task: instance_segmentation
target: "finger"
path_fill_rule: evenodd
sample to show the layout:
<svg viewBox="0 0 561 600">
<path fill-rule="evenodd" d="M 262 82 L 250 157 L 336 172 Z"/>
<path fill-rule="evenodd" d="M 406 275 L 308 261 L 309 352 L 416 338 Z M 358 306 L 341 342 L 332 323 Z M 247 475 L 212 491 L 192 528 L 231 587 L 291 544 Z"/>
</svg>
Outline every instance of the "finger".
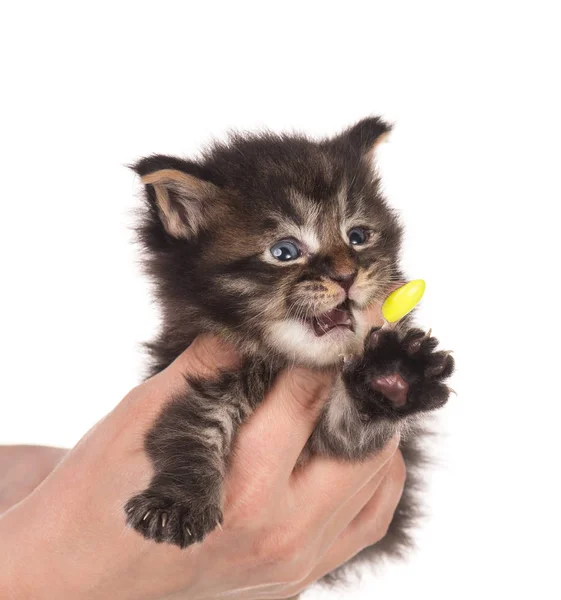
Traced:
<svg viewBox="0 0 561 600">
<path fill-rule="evenodd" d="M 385 324 L 385 320 L 382 314 L 381 308 L 383 303 L 383 300 L 377 302 L 371 306 L 368 307 L 364 312 L 365 319 L 369 327 L 380 327 Z M 397 289 L 401 286 L 406 283 L 405 280 L 401 282 L 395 282 L 389 287 L 387 292 L 386 297 L 392 292 Z"/>
<path fill-rule="evenodd" d="M 372 458 L 362 462 L 347 462 L 331 458 L 318 456 L 312 458 L 308 464 L 294 473 L 292 480 L 294 493 L 300 497 L 302 504 L 302 510 L 314 511 L 315 518 L 327 518 L 335 512 L 383 469 L 396 453 L 399 443 L 399 436 L 396 435 Z"/>
<path fill-rule="evenodd" d="M 372 497 L 344 531 L 338 536 L 306 580 L 301 585 L 301 590 L 348 561 L 363 549 L 377 543 L 384 538 L 387 533 L 402 495 L 405 479 L 405 466 L 401 454 L 397 453 L 392 460 L 392 466 Z"/>
<path fill-rule="evenodd" d="M 197 337 L 187 349 L 183 352 L 163 371 L 152 379 L 157 381 L 158 385 L 161 385 L 161 379 L 166 379 L 166 386 L 171 386 L 175 388 L 184 389 L 186 376 L 209 378 L 216 377 L 221 371 L 236 368 L 239 364 L 239 358 L 233 346 L 217 337 L 207 334 Z"/>
<path fill-rule="evenodd" d="M 215 336 L 206 334 L 197 337 L 187 349 L 178 357 L 173 362 L 165 371 L 169 375 L 173 376 L 180 375 L 190 375 L 204 377 L 210 377 L 217 374 L 220 370 L 236 367 L 239 363 L 239 359 L 233 346 L 221 339 Z"/>
<path fill-rule="evenodd" d="M 328 396 L 333 378 L 332 372 L 326 371 L 313 371 L 302 368 L 295 368 L 281 373 L 261 404 L 240 432 L 236 446 L 234 463 L 252 465 L 257 471 L 253 476 L 273 478 L 280 478 L 284 481 L 290 477 L 296 463 L 314 428 L 322 406 Z"/>
<path fill-rule="evenodd" d="M 365 318 L 369 328 L 376 327 L 381 327 L 384 323 L 384 319 L 381 310 L 382 302 L 378 302 L 364 311 Z"/>
<path fill-rule="evenodd" d="M 162 404 L 167 402 L 173 398 L 175 394 L 186 392 L 186 376 L 209 378 L 216 377 L 221 371 L 235 369 L 239 364 L 239 359 L 233 346 L 215 336 L 206 334 L 200 336 L 165 369 L 152 377 L 136 388 L 132 390 L 116 408 L 117 413 L 125 411 L 134 410 L 134 418 L 140 423 L 150 423 L 159 414 Z"/>
<path fill-rule="evenodd" d="M 372 545 L 385 536 L 403 492 L 406 479 L 406 466 L 401 452 L 397 452 L 392 459 L 390 467 L 379 489 L 355 517 L 346 529 L 344 534 L 349 535 L 360 532 L 365 535 L 367 545 Z"/>
<path fill-rule="evenodd" d="M 325 528 L 325 540 L 329 544 L 340 535 L 359 514 L 370 501 L 380 487 L 386 484 L 387 478 L 392 476 L 392 472 L 396 467 L 396 461 L 401 460 L 401 452 L 398 450 L 371 479 L 367 480 L 361 488 L 340 507 L 336 510 L 328 521 Z"/>
</svg>

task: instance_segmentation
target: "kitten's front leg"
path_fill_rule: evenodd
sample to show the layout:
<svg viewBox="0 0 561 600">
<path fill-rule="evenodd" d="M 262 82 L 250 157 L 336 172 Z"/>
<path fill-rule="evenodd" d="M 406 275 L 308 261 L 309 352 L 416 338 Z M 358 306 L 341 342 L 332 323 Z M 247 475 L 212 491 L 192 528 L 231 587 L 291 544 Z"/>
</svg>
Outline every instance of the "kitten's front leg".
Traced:
<svg viewBox="0 0 561 600">
<path fill-rule="evenodd" d="M 241 374 L 225 374 L 218 380 L 213 382 L 200 380 L 190 381 L 189 390 L 183 395 L 175 398 L 166 406 L 146 438 L 145 448 L 153 464 L 154 474 L 147 489 L 130 499 L 125 506 L 127 524 L 147 538 L 160 542 L 167 542 L 183 548 L 200 541 L 222 522 L 223 483 L 232 440 L 240 424 L 252 411 L 250 400 L 242 393 Z"/>
<path fill-rule="evenodd" d="M 372 330 L 367 338 L 363 355 L 348 362 L 310 442 L 312 451 L 331 455 L 352 460 L 365 458 L 380 449 L 396 432 L 400 431 L 412 415 L 437 409 L 445 404 L 451 391 L 443 382 L 453 373 L 454 361 L 449 352 L 435 350 L 439 342 L 429 334 L 415 328 L 402 332 L 377 328 Z"/>
<path fill-rule="evenodd" d="M 445 404 L 450 394 L 450 389 L 443 383 L 454 371 L 454 361 L 450 351 L 435 351 L 439 340 L 419 328 L 411 328 L 404 332 L 374 328 L 370 333 L 367 339 L 363 356 L 356 364 L 344 372 L 344 376 L 348 391 L 359 405 L 360 412 L 371 417 L 398 421 L 408 416 L 437 409 Z"/>
</svg>

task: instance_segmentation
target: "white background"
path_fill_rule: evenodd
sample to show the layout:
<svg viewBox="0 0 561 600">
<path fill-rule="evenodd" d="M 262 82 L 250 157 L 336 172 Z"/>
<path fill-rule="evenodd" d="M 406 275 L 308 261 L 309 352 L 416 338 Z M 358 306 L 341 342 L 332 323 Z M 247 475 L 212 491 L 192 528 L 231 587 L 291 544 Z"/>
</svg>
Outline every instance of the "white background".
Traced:
<svg viewBox="0 0 561 600">
<path fill-rule="evenodd" d="M 132 209 L 137 205 L 138 181 L 124 165 L 150 152 L 191 155 L 204 143 L 232 128 L 298 129 L 317 136 L 332 133 L 368 114 L 382 114 L 397 124 L 389 144 L 382 146 L 380 163 L 388 195 L 408 226 L 404 257 L 408 274 L 429 282 L 419 319 L 455 351 L 459 370 L 452 385 L 459 392 L 443 413 L 438 459 L 441 465 L 428 480 L 431 516 L 419 535 L 420 548 L 406 565 L 392 565 L 376 578 L 367 573 L 352 591 L 310 592 L 307 598 L 449 598 L 559 597 L 557 570 L 559 540 L 558 443 L 561 393 L 559 386 L 559 233 L 561 113 L 559 19 L 554 13 L 556 2 L 267 2 L 237 3 L 13 3 L 0 17 L 1 95 L 0 129 L 1 391 L 0 443 L 73 444 L 141 378 L 143 362 L 140 344 L 154 333 L 158 320 L 131 241 Z"/>
</svg>

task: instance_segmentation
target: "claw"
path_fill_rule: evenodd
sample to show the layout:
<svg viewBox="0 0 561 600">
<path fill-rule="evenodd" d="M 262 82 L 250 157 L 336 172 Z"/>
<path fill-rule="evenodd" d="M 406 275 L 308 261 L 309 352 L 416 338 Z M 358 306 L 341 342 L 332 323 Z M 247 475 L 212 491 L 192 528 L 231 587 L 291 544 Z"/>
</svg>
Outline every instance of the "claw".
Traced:
<svg viewBox="0 0 561 600">
<path fill-rule="evenodd" d="M 418 352 L 421 348 L 425 340 L 430 340 L 432 333 L 432 327 L 428 331 L 421 336 L 414 337 L 412 341 L 408 343 L 410 353 L 414 353 Z"/>
<path fill-rule="evenodd" d="M 144 521 L 150 516 L 151 512 L 150 510 L 148 511 L 147 511 L 142 520 L 143 521 Z"/>
<path fill-rule="evenodd" d="M 161 525 L 163 529 L 166 525 L 167 521 L 167 514 L 165 513 L 164 512 L 161 516 Z"/>
<path fill-rule="evenodd" d="M 221 525 L 220 521 L 217 521 L 216 523 L 216 527 L 220 529 L 220 531 L 223 531 L 222 525 Z"/>
<path fill-rule="evenodd" d="M 449 393 L 452 393 L 458 397 L 458 395 L 456 391 L 452 388 L 448 386 L 447 388 Z"/>
</svg>

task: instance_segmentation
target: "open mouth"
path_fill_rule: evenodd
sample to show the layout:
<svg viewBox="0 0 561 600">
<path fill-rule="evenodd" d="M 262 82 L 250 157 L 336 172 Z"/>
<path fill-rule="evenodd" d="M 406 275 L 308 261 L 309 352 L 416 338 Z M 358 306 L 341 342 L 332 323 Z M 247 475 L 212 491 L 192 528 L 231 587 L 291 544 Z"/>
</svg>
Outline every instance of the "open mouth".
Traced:
<svg viewBox="0 0 561 600">
<path fill-rule="evenodd" d="M 347 300 L 328 312 L 312 317 L 309 322 L 318 338 L 334 330 L 347 329 L 354 332 L 354 321 L 351 313 L 349 300 Z"/>
</svg>

